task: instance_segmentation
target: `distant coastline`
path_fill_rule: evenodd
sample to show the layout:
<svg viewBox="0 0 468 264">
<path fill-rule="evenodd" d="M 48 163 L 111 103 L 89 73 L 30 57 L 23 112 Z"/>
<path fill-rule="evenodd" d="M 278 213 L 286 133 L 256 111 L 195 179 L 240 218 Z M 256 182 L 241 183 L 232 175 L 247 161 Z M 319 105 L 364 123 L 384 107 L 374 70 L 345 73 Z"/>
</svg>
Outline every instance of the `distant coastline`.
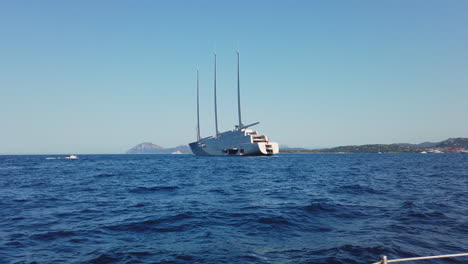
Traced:
<svg viewBox="0 0 468 264">
<path fill-rule="evenodd" d="M 298 154 L 303 153 L 370 153 L 428 153 L 468 153 L 468 138 L 450 138 L 440 142 L 425 142 L 418 144 L 403 143 L 385 144 L 376 144 L 354 145 L 342 146 L 330 148 L 318 149 L 297 148 L 285 147 L 280 147 L 280 153 L 286 154 L 289 153 L 294 153 Z M 176 147 L 166 148 L 149 142 L 145 142 L 135 146 L 126 152 L 126 154 L 193 154 L 187 145 L 181 145 Z"/>
<path fill-rule="evenodd" d="M 418 144 L 403 143 L 385 144 L 377 144 L 355 145 L 341 146 L 332 148 L 320 149 L 294 148 L 284 147 L 286 148 L 280 148 L 280 153 L 468 153 L 468 138 L 450 138 L 440 142 L 426 142 Z"/>
<path fill-rule="evenodd" d="M 280 146 L 280 154 L 324 154 L 328 153 L 332 154 L 341 153 L 464 153 L 468 154 L 468 138 L 461 138 L 450 138 L 446 140 L 438 142 L 425 142 L 417 144 L 405 143 L 381 144 L 351 145 L 317 149 L 309 148 Z M 67 153 L 1 153 L 0 156 L 33 156 L 37 155 L 52 156 L 66 156 L 71 154 L 82 155 L 108 155 L 131 154 L 192 154 L 192 153 L 188 145 L 182 145 L 174 147 L 164 147 L 148 142 L 144 142 L 133 147 L 124 153 L 110 153 L 92 154 L 71 152 Z"/>
<path fill-rule="evenodd" d="M 126 154 L 192 154 L 192 153 L 190 149 L 187 145 L 176 146 L 178 147 L 166 148 L 149 142 L 145 142 L 135 146 L 126 152 Z"/>
</svg>

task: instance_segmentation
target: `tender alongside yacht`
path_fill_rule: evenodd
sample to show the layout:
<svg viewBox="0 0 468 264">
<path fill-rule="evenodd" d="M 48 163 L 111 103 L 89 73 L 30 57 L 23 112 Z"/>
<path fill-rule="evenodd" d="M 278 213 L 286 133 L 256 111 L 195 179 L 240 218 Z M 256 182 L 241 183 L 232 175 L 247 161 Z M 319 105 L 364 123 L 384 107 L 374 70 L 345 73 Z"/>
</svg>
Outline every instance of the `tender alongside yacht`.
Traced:
<svg viewBox="0 0 468 264">
<path fill-rule="evenodd" d="M 226 156 L 230 155 L 249 156 L 256 156 L 277 154 L 279 151 L 278 143 L 269 141 L 268 137 L 260 134 L 256 131 L 249 129 L 251 127 L 258 124 L 259 122 L 247 125 L 243 125 L 241 118 L 240 89 L 240 56 L 238 51 L 237 54 L 237 82 L 238 104 L 238 114 L 239 122 L 233 130 L 220 133 L 218 129 L 217 114 L 216 81 L 216 72 L 217 68 L 216 63 L 216 53 L 214 57 L 214 94 L 215 120 L 216 134 L 213 136 L 201 138 L 200 134 L 199 101 L 199 74 L 197 70 L 197 141 L 188 144 L 195 155 L 210 156 Z"/>
</svg>

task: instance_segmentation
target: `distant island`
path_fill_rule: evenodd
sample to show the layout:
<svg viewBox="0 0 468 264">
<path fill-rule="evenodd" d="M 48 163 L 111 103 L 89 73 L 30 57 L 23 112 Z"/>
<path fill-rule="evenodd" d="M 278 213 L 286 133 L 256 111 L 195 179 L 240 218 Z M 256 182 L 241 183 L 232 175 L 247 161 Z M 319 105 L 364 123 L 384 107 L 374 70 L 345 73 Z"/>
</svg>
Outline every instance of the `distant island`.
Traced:
<svg viewBox="0 0 468 264">
<path fill-rule="evenodd" d="M 183 145 L 171 148 L 166 148 L 147 142 L 145 142 L 137 145 L 126 152 L 126 154 L 192 154 L 191 150 L 190 149 L 187 145 Z"/>
<path fill-rule="evenodd" d="M 440 142 L 425 142 L 418 144 L 403 143 L 385 144 L 375 144 L 357 145 L 341 146 L 332 148 L 318 149 L 295 148 L 285 147 L 280 147 L 280 153 L 422 153 L 468 153 L 468 138 L 450 138 Z M 193 154 L 187 145 L 182 145 L 170 148 L 166 148 L 149 142 L 145 142 L 137 145 L 126 152 L 126 154 Z"/>
<path fill-rule="evenodd" d="M 450 138 L 440 142 L 426 142 L 418 144 L 403 143 L 385 144 L 375 144 L 357 145 L 341 146 L 332 148 L 320 149 L 290 148 L 280 148 L 280 153 L 419 153 L 423 152 L 432 153 L 468 153 L 468 138 Z"/>
</svg>

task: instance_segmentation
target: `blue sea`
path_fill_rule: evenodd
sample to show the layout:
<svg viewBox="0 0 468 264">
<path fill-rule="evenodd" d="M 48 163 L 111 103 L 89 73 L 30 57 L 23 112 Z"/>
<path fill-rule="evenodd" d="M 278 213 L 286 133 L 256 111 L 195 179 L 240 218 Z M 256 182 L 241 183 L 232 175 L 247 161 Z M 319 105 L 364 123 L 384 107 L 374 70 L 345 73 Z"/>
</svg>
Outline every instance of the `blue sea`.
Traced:
<svg viewBox="0 0 468 264">
<path fill-rule="evenodd" d="M 371 263 L 379 260 L 379 255 L 387 255 L 389 259 L 395 258 L 467 252 L 468 246 L 468 155 L 460 154 L 286 154 L 270 157 L 200 157 L 189 155 L 79 155 L 79 160 L 67 160 L 60 156 L 0 156 L 0 263 L 297 263 Z M 421 263 L 468 263 L 468 257 L 448 260 L 425 261 Z"/>
</svg>

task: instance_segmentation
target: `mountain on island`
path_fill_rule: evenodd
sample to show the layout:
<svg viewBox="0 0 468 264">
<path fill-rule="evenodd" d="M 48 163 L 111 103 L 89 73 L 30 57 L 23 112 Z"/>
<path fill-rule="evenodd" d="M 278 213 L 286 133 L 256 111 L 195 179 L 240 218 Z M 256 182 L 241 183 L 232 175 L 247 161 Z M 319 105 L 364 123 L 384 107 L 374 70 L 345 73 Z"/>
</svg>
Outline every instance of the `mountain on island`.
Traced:
<svg viewBox="0 0 468 264">
<path fill-rule="evenodd" d="M 446 140 L 439 143 L 436 147 L 443 148 L 461 148 L 468 149 L 468 138 L 450 138 Z"/>
<path fill-rule="evenodd" d="M 282 153 L 415 153 L 424 152 L 447 153 L 468 153 L 468 138 L 450 138 L 440 142 L 426 142 L 418 144 L 403 143 L 387 144 L 375 144 L 357 145 L 341 146 L 332 148 L 322 149 L 285 148 L 279 150 Z"/>
<path fill-rule="evenodd" d="M 165 148 L 161 146 L 147 142 L 145 142 L 137 145 L 126 152 L 126 154 L 190 154 L 192 153 L 189 147 L 185 145 L 183 145 L 171 148 Z"/>
<path fill-rule="evenodd" d="M 424 142 L 422 143 L 417 144 L 405 143 L 398 143 L 394 144 L 403 147 L 408 147 L 406 146 L 413 147 L 419 147 L 421 148 L 434 147 L 441 143 L 442 142 Z"/>
</svg>

